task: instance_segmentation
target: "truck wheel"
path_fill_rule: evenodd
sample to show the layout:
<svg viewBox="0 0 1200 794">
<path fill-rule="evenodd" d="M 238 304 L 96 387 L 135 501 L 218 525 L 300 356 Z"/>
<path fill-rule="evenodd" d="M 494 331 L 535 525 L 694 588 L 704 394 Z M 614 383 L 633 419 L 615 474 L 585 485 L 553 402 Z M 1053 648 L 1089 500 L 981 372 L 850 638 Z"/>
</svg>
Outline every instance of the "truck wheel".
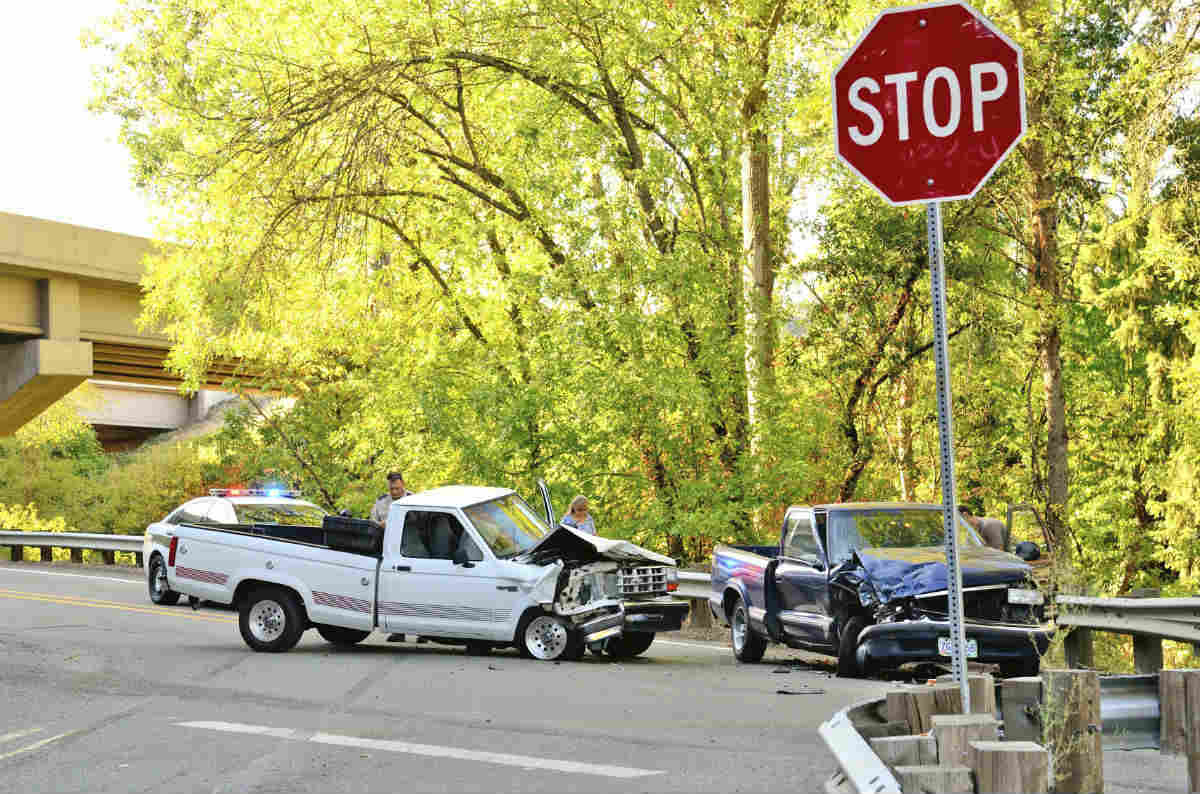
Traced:
<svg viewBox="0 0 1200 794">
<path fill-rule="evenodd" d="M 759 635 L 755 634 L 749 623 L 748 612 L 743 601 L 738 600 L 730 617 L 731 642 L 735 658 L 740 662 L 747 663 L 758 663 L 764 655 L 767 645 L 767 641 Z"/>
<path fill-rule="evenodd" d="M 605 652 L 614 659 L 625 659 L 635 657 L 645 652 L 651 645 L 655 637 L 655 633 L 645 632 L 635 632 L 608 639 L 605 645 Z"/>
<path fill-rule="evenodd" d="M 517 633 L 518 648 L 523 656 L 549 661 L 562 660 L 576 660 L 582 657 L 584 649 L 581 636 L 568 622 L 560 617 L 543 613 L 530 615 L 523 622 Z"/>
<path fill-rule="evenodd" d="M 858 639 L 861 632 L 867 625 L 867 620 L 861 616 L 855 616 L 850 618 L 840 632 L 838 655 L 837 676 L 848 678 L 864 678 L 864 672 L 859 668 L 857 660 Z"/>
<path fill-rule="evenodd" d="M 297 644 L 305 629 L 303 613 L 295 598 L 290 592 L 278 587 L 270 587 L 254 591 L 241 603 L 239 614 L 239 627 L 244 640 L 253 650 L 261 652 L 283 652 L 291 649 Z"/>
<path fill-rule="evenodd" d="M 176 604 L 180 598 L 180 594 L 169 589 L 167 577 L 167 568 L 161 556 L 156 553 L 151 558 L 148 575 L 148 585 L 149 597 L 153 603 L 167 606 Z"/>
<path fill-rule="evenodd" d="M 316 628 L 319 635 L 328 642 L 334 645 L 346 647 L 355 645 L 368 637 L 371 631 L 359 630 L 338 626 L 317 624 Z"/>
</svg>

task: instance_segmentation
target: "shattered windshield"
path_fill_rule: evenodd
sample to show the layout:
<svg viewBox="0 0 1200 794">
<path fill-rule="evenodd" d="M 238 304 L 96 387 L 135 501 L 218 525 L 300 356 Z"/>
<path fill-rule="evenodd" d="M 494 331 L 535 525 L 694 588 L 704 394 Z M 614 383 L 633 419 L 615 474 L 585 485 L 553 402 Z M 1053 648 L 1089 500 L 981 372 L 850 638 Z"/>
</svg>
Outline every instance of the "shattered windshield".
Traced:
<svg viewBox="0 0 1200 794">
<path fill-rule="evenodd" d="M 830 560 L 834 566 L 848 559 L 855 549 L 880 548 L 939 547 L 944 544 L 943 515 L 941 509 L 902 509 L 830 510 L 827 519 Z M 980 541 L 961 519 L 956 517 L 960 545 L 981 545 Z"/>
<path fill-rule="evenodd" d="M 483 539 L 498 558 L 511 557 L 531 547 L 548 534 L 550 530 L 531 507 L 515 494 L 510 495 L 464 508 L 465 512 Z"/>
</svg>

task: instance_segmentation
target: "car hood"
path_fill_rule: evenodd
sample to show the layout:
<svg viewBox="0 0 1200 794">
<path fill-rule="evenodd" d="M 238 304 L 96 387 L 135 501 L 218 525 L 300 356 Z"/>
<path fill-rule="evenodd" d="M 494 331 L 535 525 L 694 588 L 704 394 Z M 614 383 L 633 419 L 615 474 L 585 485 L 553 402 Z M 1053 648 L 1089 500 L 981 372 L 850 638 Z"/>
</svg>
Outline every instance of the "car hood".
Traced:
<svg viewBox="0 0 1200 794">
<path fill-rule="evenodd" d="M 669 557 L 650 551 L 628 541 L 604 538 L 579 531 L 566 525 L 561 525 L 544 537 L 534 546 L 514 558 L 515 561 L 542 565 L 555 560 L 581 564 L 603 559 L 621 562 L 676 566 L 676 561 Z"/>
<path fill-rule="evenodd" d="M 913 548 L 871 548 L 858 550 L 854 553 L 860 565 L 847 567 L 861 570 L 884 602 L 899 598 L 917 596 L 947 590 L 948 580 L 944 549 L 939 547 L 917 547 Z M 964 588 L 1001 584 L 1018 584 L 1030 577 L 1031 567 L 1015 555 L 987 547 L 970 546 L 958 550 Z"/>
</svg>

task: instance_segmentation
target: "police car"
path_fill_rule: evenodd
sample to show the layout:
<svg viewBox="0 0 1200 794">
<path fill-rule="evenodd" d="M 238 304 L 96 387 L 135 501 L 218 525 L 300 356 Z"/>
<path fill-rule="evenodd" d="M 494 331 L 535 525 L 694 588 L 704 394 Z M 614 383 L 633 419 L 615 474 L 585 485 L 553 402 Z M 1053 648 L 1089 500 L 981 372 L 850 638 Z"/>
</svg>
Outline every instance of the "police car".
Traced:
<svg viewBox="0 0 1200 794">
<path fill-rule="evenodd" d="M 321 507 L 300 498 L 299 492 L 276 488 L 259 489 L 239 488 L 210 489 L 207 496 L 195 498 L 178 507 L 161 520 L 150 525 L 145 533 L 144 552 L 149 597 L 155 604 L 172 605 L 178 602 L 180 594 L 169 589 L 167 581 L 167 566 L 176 564 L 173 559 L 164 559 L 161 550 L 174 557 L 177 547 L 173 543 L 175 525 L 183 524 L 246 525 L 265 524 L 299 526 L 320 526 L 327 513 Z"/>
</svg>

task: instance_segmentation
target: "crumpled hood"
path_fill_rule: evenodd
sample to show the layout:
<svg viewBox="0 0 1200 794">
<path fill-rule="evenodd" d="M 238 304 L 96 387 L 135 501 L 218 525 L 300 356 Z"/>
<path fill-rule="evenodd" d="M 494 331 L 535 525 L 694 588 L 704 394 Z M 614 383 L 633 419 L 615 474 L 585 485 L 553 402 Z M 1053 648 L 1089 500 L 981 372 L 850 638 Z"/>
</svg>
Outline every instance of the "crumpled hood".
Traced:
<svg viewBox="0 0 1200 794">
<path fill-rule="evenodd" d="M 944 548 L 938 547 L 917 547 L 913 548 L 872 548 L 857 550 L 856 555 L 868 579 L 884 602 L 897 598 L 910 597 L 948 589 L 948 579 Z M 1017 584 L 1025 581 L 1030 575 L 1031 567 L 1017 556 L 989 547 L 970 546 L 959 549 L 964 588 L 1001 584 Z"/>
<path fill-rule="evenodd" d="M 514 558 L 516 561 L 540 564 L 556 559 L 575 562 L 589 562 L 602 559 L 624 562 L 675 566 L 677 561 L 669 557 L 650 551 L 628 541 L 604 538 L 579 531 L 566 525 L 561 525 L 533 547 Z"/>
</svg>

